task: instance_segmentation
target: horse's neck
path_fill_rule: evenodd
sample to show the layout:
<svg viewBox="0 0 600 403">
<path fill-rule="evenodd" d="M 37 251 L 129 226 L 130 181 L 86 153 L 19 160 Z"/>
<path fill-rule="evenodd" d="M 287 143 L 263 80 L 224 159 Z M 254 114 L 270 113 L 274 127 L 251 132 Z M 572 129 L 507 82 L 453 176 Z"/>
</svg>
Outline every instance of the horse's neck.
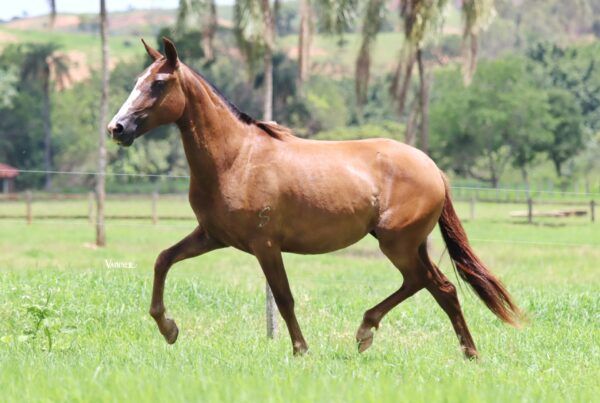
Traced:
<svg viewBox="0 0 600 403">
<path fill-rule="evenodd" d="M 185 88 L 187 103 L 184 113 L 177 123 L 182 135 L 182 139 L 192 178 L 202 181 L 203 187 L 218 186 L 219 175 L 229 169 L 252 132 L 247 125 L 237 119 L 218 96 L 214 93 L 208 84 L 195 77 L 189 70 L 186 74 L 186 84 Z"/>
</svg>

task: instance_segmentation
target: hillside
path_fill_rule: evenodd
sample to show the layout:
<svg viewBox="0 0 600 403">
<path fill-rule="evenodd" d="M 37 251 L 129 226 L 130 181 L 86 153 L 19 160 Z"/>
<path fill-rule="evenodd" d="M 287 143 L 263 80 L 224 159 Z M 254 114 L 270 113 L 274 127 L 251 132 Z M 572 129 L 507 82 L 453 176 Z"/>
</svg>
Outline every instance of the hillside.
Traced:
<svg viewBox="0 0 600 403">
<path fill-rule="evenodd" d="M 44 16 L 18 19 L 8 22 L 0 23 L 0 49 L 8 43 L 43 42 L 55 42 L 60 44 L 73 63 L 71 75 L 75 81 L 89 77 L 90 71 L 98 67 L 100 59 L 100 48 L 97 16 L 93 14 L 58 14 L 53 29 L 49 30 L 49 16 Z M 131 10 L 124 12 L 114 12 L 109 15 L 109 39 L 111 62 L 113 66 L 120 62 L 144 57 L 139 43 L 140 37 L 144 37 L 152 43 L 161 28 L 175 25 L 177 10 Z M 313 72 L 339 77 L 353 75 L 355 60 L 360 44 L 360 35 L 356 33 L 346 33 L 343 38 L 343 46 L 340 45 L 340 37 L 320 34 L 315 35 L 311 48 L 312 68 Z M 402 41 L 402 34 L 398 32 L 384 32 L 379 35 L 373 51 L 373 64 L 371 68 L 375 74 L 390 71 L 398 57 Z M 298 35 L 292 33 L 281 37 L 278 43 L 280 49 L 293 59 L 297 58 Z M 217 12 L 222 35 L 232 27 L 233 11 L 232 6 L 219 6 Z M 445 34 L 456 34 L 461 23 L 458 11 L 450 6 L 446 18 Z M 292 1 L 284 4 L 288 12 L 294 11 L 297 6 Z M 295 27 L 295 21 L 290 22 Z"/>
</svg>

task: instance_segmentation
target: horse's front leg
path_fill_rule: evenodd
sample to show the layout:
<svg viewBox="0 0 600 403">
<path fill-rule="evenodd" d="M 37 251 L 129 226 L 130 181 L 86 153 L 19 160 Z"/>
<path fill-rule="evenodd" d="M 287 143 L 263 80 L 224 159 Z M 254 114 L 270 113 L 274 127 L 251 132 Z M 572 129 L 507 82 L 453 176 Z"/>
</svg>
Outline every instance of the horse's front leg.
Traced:
<svg viewBox="0 0 600 403">
<path fill-rule="evenodd" d="M 155 320 L 161 333 L 169 344 L 175 343 L 178 335 L 178 329 L 174 321 L 165 317 L 165 308 L 163 299 L 165 279 L 170 268 L 175 263 L 185 259 L 198 256 L 205 253 L 225 246 L 213 239 L 199 225 L 194 231 L 176 244 L 169 248 L 161 252 L 156 260 L 154 270 L 154 280 L 150 314 Z"/>
<path fill-rule="evenodd" d="M 282 258 L 280 249 L 271 243 L 271 241 L 256 242 L 252 247 L 252 251 L 257 258 L 260 264 L 272 292 L 279 311 L 286 323 L 292 342 L 294 355 L 306 353 L 308 349 L 295 315 L 294 308 L 294 300 L 289 285 Z"/>
</svg>

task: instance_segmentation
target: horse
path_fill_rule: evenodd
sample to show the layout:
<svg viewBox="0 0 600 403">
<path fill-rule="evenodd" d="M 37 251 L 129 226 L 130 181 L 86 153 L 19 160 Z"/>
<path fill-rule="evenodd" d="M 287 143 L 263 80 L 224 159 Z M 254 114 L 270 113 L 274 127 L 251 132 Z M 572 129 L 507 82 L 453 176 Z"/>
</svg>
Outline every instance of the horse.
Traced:
<svg viewBox="0 0 600 403">
<path fill-rule="evenodd" d="M 427 289 L 450 319 L 464 355 L 471 360 L 480 356 L 463 316 L 455 287 L 430 259 L 427 248 L 427 237 L 438 224 L 454 267 L 490 310 L 505 323 L 518 326 L 521 313 L 504 286 L 487 268 L 474 252 L 453 206 L 447 177 L 426 154 L 413 147 L 388 139 L 375 139 L 348 141 L 318 141 L 296 137 L 291 130 L 274 122 L 257 120 L 242 112 L 201 75 L 180 61 L 174 43 L 163 37 L 164 55 L 142 41 L 152 63 L 137 79 L 131 94 L 108 125 L 108 135 L 119 145 L 128 147 L 139 137 L 158 126 L 174 123 L 178 126 L 190 171 L 189 202 L 199 223 L 190 234 L 158 255 L 154 267 L 154 277 L 150 314 L 156 322 L 159 330 L 169 344 L 175 343 L 179 333 L 176 323 L 165 315 L 166 310 L 163 299 L 166 275 L 173 264 L 220 248 L 233 247 L 256 257 L 288 329 L 294 355 L 306 353 L 308 348 L 295 314 L 294 301 L 282 259 L 282 252 L 301 254 L 321 254 L 345 248 L 370 234 L 377 239 L 381 251 L 402 274 L 403 280 L 399 289 L 365 312 L 356 335 L 358 351 L 363 352 L 372 345 L 374 333 L 384 316 L 393 308 L 422 289 Z"/>
</svg>

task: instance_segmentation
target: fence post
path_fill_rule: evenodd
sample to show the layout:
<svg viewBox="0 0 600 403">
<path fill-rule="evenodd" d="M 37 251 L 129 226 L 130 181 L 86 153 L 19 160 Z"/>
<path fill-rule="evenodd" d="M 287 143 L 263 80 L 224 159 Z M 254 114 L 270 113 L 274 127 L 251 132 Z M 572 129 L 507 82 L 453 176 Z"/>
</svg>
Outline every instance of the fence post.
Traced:
<svg viewBox="0 0 600 403">
<path fill-rule="evenodd" d="M 472 196 L 470 202 L 470 220 L 473 221 L 475 220 L 475 203 L 476 201 L 475 196 Z"/>
<path fill-rule="evenodd" d="M 527 201 L 528 211 L 528 223 L 530 223 L 530 225 L 533 221 L 533 202 L 531 197 L 528 197 Z"/>
<path fill-rule="evenodd" d="M 89 192 L 88 195 L 88 220 L 90 224 L 93 224 L 93 214 L 94 198 L 94 194 L 93 192 Z"/>
<path fill-rule="evenodd" d="M 28 224 L 32 224 L 32 195 L 31 191 L 27 190 L 25 195 L 26 197 L 26 219 Z"/>
<path fill-rule="evenodd" d="M 595 200 L 592 199 L 590 202 L 590 211 L 591 221 L 592 223 L 595 222 Z"/>
<path fill-rule="evenodd" d="M 152 220 L 153 224 L 157 224 L 158 220 L 157 212 L 158 192 L 156 192 L 156 191 L 152 193 Z"/>
<path fill-rule="evenodd" d="M 277 318 L 278 310 L 272 292 L 267 282 L 266 284 L 266 312 L 267 338 L 273 339 L 277 332 Z"/>
</svg>

